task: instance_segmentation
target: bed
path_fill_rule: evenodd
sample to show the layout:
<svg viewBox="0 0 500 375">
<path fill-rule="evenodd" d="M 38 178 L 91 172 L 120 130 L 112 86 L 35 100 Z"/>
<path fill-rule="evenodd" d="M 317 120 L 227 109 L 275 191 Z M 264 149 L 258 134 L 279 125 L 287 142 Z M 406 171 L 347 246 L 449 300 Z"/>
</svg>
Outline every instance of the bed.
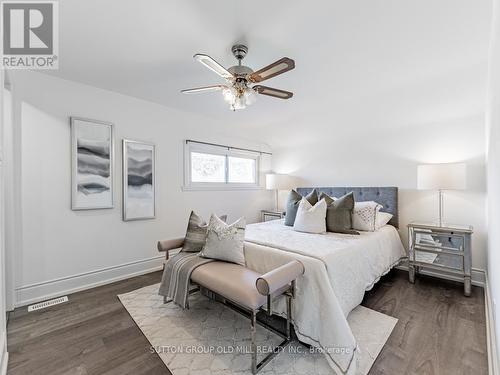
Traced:
<svg viewBox="0 0 500 375">
<path fill-rule="evenodd" d="M 340 374 L 354 374 L 356 370 L 357 345 L 347 322 L 348 313 L 361 303 L 366 290 L 370 290 L 378 280 L 400 262 L 405 253 L 397 229 L 398 225 L 397 204 L 397 187 L 371 187 L 367 188 L 343 187 L 341 188 L 318 188 L 331 196 L 339 196 L 354 191 L 356 201 L 376 201 L 383 206 L 382 211 L 392 213 L 393 217 L 389 224 L 375 232 L 363 232 L 358 236 L 338 233 L 312 234 L 293 231 L 292 227 L 285 226 L 283 220 L 277 220 L 247 225 L 245 237 L 245 258 L 248 267 L 258 272 L 264 273 L 293 259 L 301 261 L 305 267 L 305 273 L 297 282 L 297 291 L 293 314 L 295 330 L 300 340 L 322 350 L 331 366 Z M 285 309 L 284 301 L 279 301 L 273 308 L 275 313 L 284 315 Z M 304 196 L 313 188 L 302 188 L 297 191 Z"/>
</svg>

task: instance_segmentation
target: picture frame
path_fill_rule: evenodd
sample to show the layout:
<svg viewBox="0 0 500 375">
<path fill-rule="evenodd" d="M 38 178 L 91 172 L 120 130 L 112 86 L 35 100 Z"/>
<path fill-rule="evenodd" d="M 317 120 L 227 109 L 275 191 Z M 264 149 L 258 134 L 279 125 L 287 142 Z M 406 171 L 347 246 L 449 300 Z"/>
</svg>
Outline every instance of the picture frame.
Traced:
<svg viewBox="0 0 500 375">
<path fill-rule="evenodd" d="M 92 119 L 70 116 L 71 134 L 71 209 L 75 211 L 82 210 L 109 209 L 114 208 L 114 127 L 112 123 Z"/>
<path fill-rule="evenodd" d="M 123 139 L 122 143 L 123 161 L 123 221 L 146 220 L 156 218 L 156 146 L 152 143 L 127 139 Z"/>
</svg>

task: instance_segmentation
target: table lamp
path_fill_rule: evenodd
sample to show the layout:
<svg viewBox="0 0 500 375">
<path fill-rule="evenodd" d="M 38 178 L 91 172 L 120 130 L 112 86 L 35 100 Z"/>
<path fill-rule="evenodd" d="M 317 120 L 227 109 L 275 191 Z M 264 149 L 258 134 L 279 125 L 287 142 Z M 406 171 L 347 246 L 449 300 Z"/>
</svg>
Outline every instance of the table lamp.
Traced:
<svg viewBox="0 0 500 375">
<path fill-rule="evenodd" d="M 443 190 L 466 190 L 466 163 L 449 163 L 447 164 L 427 164 L 418 166 L 417 175 L 417 188 L 420 190 L 438 190 L 439 194 L 439 226 L 442 226 L 443 210 Z"/>
<path fill-rule="evenodd" d="M 278 206 L 278 194 L 279 190 L 288 190 L 294 188 L 293 184 L 294 182 L 292 177 L 288 175 L 284 174 L 277 174 L 271 173 L 273 174 L 266 174 L 266 190 L 275 190 L 275 197 L 276 211 L 278 212 L 279 207 Z"/>
</svg>

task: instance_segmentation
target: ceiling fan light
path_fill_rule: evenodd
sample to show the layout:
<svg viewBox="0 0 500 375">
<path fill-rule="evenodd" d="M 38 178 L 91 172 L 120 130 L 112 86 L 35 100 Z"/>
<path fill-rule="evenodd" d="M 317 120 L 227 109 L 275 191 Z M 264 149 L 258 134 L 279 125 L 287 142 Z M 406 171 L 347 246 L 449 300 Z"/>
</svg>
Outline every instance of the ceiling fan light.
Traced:
<svg viewBox="0 0 500 375">
<path fill-rule="evenodd" d="M 236 97 L 234 88 L 225 88 L 222 93 L 225 101 L 231 104 L 234 102 Z"/>
<path fill-rule="evenodd" d="M 246 108 L 246 104 L 244 96 L 240 96 L 236 98 L 234 102 L 233 107 L 236 110 L 240 109 L 244 109 Z"/>
<path fill-rule="evenodd" d="M 249 88 L 247 88 L 244 93 L 244 96 L 246 105 L 251 105 L 256 102 L 257 98 L 257 94 L 256 93 L 253 89 Z"/>
</svg>

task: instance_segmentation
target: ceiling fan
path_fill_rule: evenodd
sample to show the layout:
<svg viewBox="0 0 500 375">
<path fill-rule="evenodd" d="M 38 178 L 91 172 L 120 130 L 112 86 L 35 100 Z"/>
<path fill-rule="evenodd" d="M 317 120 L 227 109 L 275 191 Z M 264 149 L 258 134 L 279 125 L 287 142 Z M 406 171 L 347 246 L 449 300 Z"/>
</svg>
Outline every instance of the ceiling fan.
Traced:
<svg viewBox="0 0 500 375">
<path fill-rule="evenodd" d="M 295 61 L 285 56 L 277 61 L 255 72 L 250 68 L 241 64 L 242 60 L 246 55 L 248 51 L 248 47 L 241 44 L 237 44 L 232 47 L 233 56 L 238 60 L 238 64 L 227 69 L 225 68 L 208 55 L 202 54 L 198 54 L 194 55 L 194 59 L 201 63 L 214 72 L 226 80 L 226 84 L 222 84 L 182 90 L 180 92 L 188 94 L 209 92 L 221 90 L 225 101 L 228 102 L 231 110 L 243 109 L 255 102 L 257 94 L 266 95 L 281 99 L 288 99 L 292 97 L 294 93 L 287 91 L 273 88 L 261 85 L 250 85 L 269 79 L 295 68 Z"/>
</svg>

